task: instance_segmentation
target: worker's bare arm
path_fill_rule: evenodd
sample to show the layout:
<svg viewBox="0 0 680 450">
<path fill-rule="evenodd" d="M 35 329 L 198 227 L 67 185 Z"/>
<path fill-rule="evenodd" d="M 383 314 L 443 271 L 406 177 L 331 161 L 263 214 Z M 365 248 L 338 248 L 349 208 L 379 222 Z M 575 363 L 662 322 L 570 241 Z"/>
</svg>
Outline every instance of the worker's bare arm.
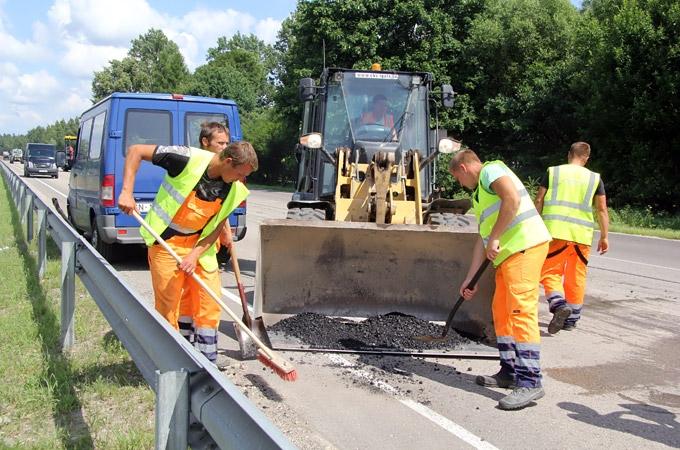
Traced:
<svg viewBox="0 0 680 450">
<path fill-rule="evenodd" d="M 520 198 L 516 188 L 510 176 L 502 176 L 495 180 L 491 185 L 492 190 L 501 198 L 501 203 L 497 219 L 493 227 L 489 236 L 486 248 L 487 259 L 494 260 L 500 251 L 500 237 L 515 217 L 519 208 Z"/>
<path fill-rule="evenodd" d="M 123 184 L 118 201 L 119 208 L 126 214 L 131 214 L 136 208 L 136 204 L 133 197 L 135 178 L 142 160 L 151 161 L 154 152 L 157 146 L 156 145 L 136 144 L 129 147 L 126 156 L 124 168 Z"/>
<path fill-rule="evenodd" d="M 214 244 L 220 235 L 224 228 L 224 225 L 227 219 L 225 219 L 219 223 L 215 229 L 207 236 L 199 241 L 191 251 L 190 253 L 186 255 L 178 266 L 180 270 L 184 271 L 186 273 L 191 273 L 195 270 L 198 263 L 198 260 L 203 253 Z"/>
<path fill-rule="evenodd" d="M 547 194 L 547 190 L 544 186 L 539 186 L 534 203 L 537 210 L 539 214 L 542 214 L 542 209 L 544 205 L 544 200 L 546 192 Z"/>
<path fill-rule="evenodd" d="M 608 239 L 609 218 L 606 200 L 606 195 L 597 195 L 593 198 L 600 230 L 600 238 L 598 242 L 597 250 L 602 254 L 607 253 L 609 248 Z"/>
</svg>

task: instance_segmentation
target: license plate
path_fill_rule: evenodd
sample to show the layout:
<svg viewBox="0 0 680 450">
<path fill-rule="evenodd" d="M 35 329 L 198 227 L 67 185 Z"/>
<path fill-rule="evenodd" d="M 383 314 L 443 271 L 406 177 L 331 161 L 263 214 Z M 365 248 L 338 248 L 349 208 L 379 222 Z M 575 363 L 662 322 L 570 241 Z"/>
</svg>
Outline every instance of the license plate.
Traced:
<svg viewBox="0 0 680 450">
<path fill-rule="evenodd" d="M 137 207 L 140 213 L 147 213 L 151 208 L 151 203 L 137 203 Z"/>
<path fill-rule="evenodd" d="M 44 169 L 39 169 L 39 172 L 41 173 L 45 173 L 48 171 Z"/>
</svg>

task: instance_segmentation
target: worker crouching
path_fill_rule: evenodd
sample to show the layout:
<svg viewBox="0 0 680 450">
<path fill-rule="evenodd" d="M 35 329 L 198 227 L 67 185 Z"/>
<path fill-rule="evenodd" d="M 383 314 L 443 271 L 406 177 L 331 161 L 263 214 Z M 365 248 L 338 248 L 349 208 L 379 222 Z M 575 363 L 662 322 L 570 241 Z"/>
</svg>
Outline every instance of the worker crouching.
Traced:
<svg viewBox="0 0 680 450">
<path fill-rule="evenodd" d="M 482 162 L 472 150 L 466 149 L 453 155 L 449 168 L 450 172 L 461 185 L 473 191 L 473 207 L 479 224 L 480 238 L 476 243 L 469 271 L 460 288 L 460 294 L 467 300 L 471 300 L 478 288 L 468 289 L 467 287 L 484 258 L 491 260 L 496 268 L 494 297 L 492 303 L 492 311 L 500 359 L 500 371 L 492 376 L 477 376 L 476 383 L 484 386 L 514 388 L 511 394 L 499 400 L 499 408 L 507 410 L 521 409 L 544 396 L 540 366 L 540 335 L 538 321 L 539 280 L 543 263 L 547 254 L 550 235 L 524 186 L 517 176 L 501 161 Z"/>
<path fill-rule="evenodd" d="M 143 159 L 165 169 L 167 174 L 146 217 L 148 224 L 182 259 L 179 264 L 154 238 L 147 230 L 142 229 L 141 234 L 149 248 L 148 257 L 154 292 L 156 309 L 175 329 L 179 329 L 180 301 L 183 295 L 193 298 L 193 303 L 199 305 L 193 312 L 195 332 L 195 346 L 212 364 L 217 362 L 217 331 L 221 313 L 219 305 L 198 284 L 190 275 L 195 272 L 215 293 L 221 290 L 215 244 L 229 215 L 248 196 L 248 190 L 240 181 L 258 168 L 257 156 L 252 146 L 247 142 L 231 143 L 218 154 L 196 148 L 176 146 L 133 145 L 128 148 L 122 189 L 119 199 L 119 208 L 129 215 L 137 207 L 132 195 L 136 173 Z"/>
</svg>

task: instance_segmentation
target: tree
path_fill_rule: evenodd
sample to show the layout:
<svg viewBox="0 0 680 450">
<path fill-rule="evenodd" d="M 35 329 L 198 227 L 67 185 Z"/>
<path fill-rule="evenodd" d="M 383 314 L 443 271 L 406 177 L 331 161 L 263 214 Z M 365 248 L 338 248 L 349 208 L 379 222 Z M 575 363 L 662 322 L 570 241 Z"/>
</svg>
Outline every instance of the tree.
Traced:
<svg viewBox="0 0 680 450">
<path fill-rule="evenodd" d="M 112 60 L 109 66 L 94 74 L 92 85 L 93 97 L 95 102 L 116 91 L 125 92 L 178 92 L 190 75 L 177 44 L 167 38 L 161 30 L 151 29 L 146 33 L 131 41 L 131 47 L 127 56 L 121 60 Z"/>
</svg>

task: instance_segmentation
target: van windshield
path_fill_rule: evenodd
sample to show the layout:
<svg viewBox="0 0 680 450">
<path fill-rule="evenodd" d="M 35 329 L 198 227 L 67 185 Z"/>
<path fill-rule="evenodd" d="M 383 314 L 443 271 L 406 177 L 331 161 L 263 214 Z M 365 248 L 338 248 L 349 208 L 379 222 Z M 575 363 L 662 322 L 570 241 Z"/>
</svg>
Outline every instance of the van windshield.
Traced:
<svg viewBox="0 0 680 450">
<path fill-rule="evenodd" d="M 44 144 L 39 144 L 35 145 L 30 145 L 28 148 L 28 156 L 35 157 L 35 156 L 46 157 L 54 157 L 55 155 L 56 148 L 54 145 Z"/>
</svg>

